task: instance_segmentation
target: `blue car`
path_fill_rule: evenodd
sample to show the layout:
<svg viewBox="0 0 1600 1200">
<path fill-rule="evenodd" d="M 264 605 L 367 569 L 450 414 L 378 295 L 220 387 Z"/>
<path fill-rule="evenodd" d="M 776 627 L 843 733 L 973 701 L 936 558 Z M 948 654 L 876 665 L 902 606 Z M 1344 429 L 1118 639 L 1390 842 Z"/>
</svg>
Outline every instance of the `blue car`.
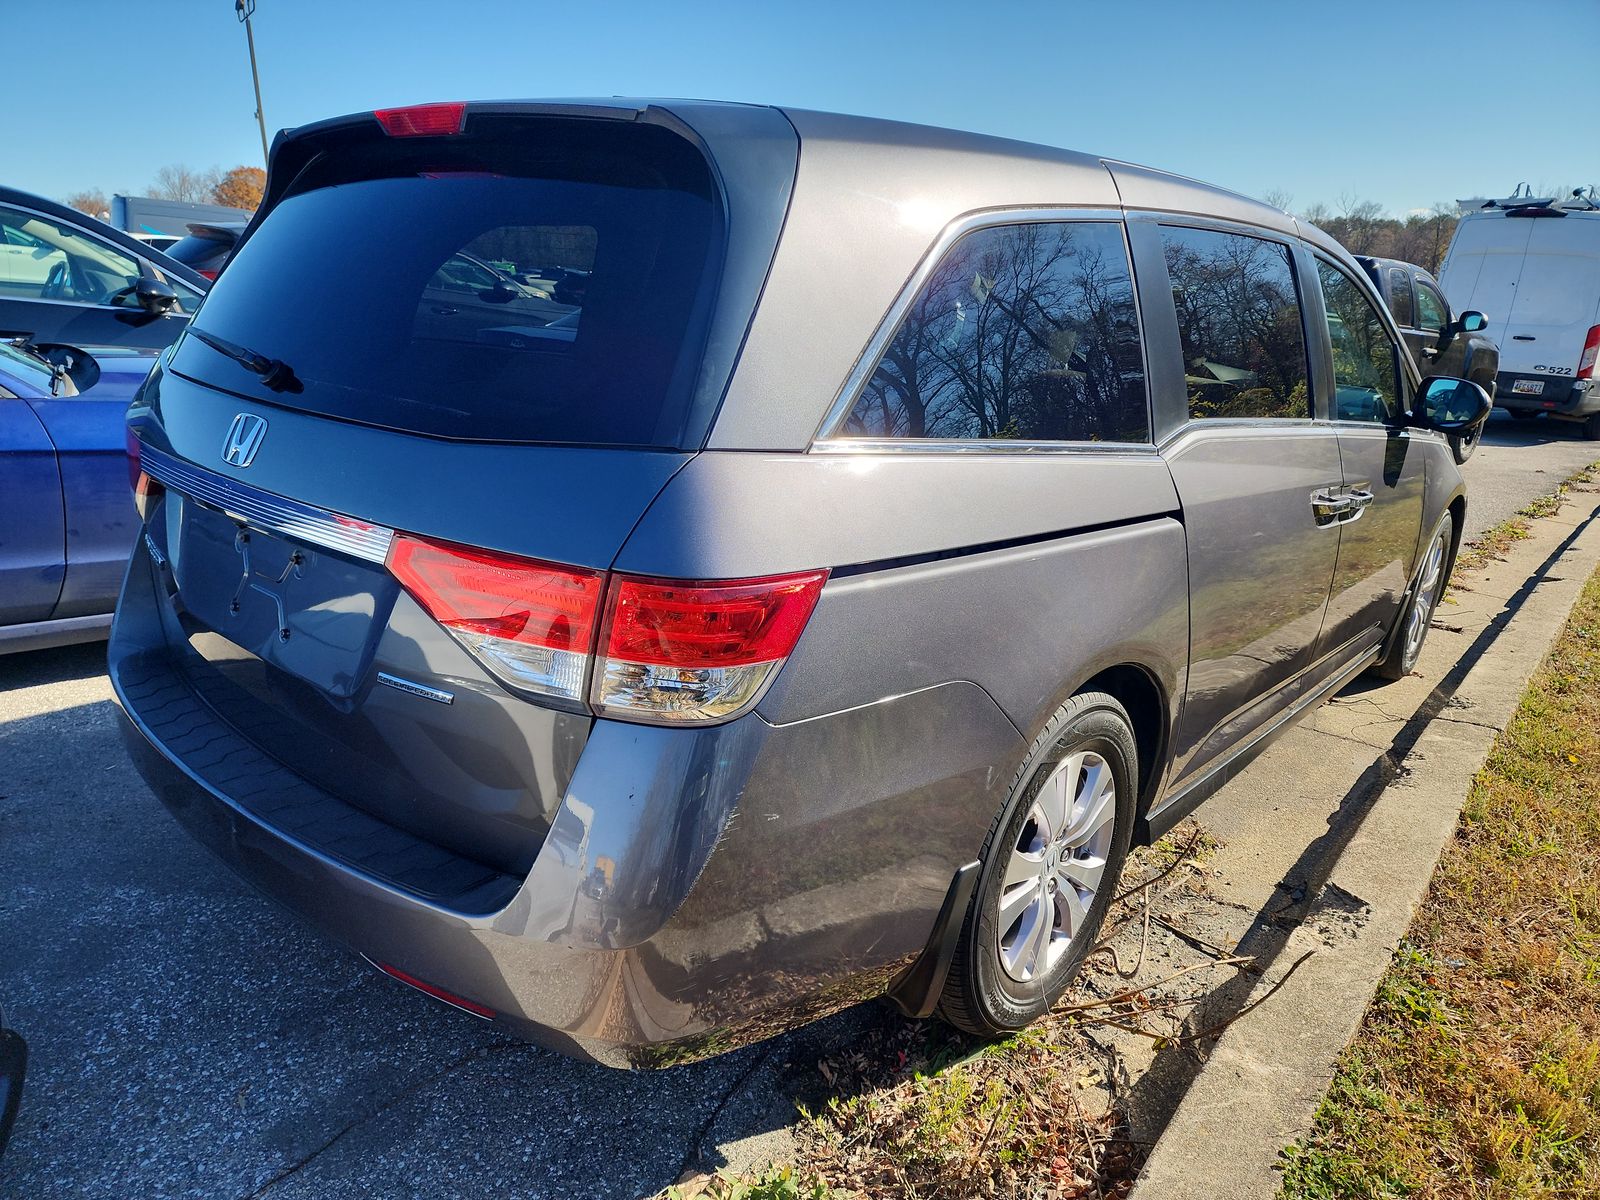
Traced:
<svg viewBox="0 0 1600 1200">
<path fill-rule="evenodd" d="M 3 1012 L 0 1012 L 0 1154 L 3 1154 L 17 1115 L 27 1065 L 27 1045 L 19 1034 L 5 1028 Z"/>
<path fill-rule="evenodd" d="M 154 364 L 158 350 L 132 347 L 87 347 L 0 340 L 0 489 L 6 500 L 0 507 L 0 654 L 94 640 L 106 636 L 117 593 L 139 521 L 130 488 L 124 417 L 129 401 Z"/>
</svg>

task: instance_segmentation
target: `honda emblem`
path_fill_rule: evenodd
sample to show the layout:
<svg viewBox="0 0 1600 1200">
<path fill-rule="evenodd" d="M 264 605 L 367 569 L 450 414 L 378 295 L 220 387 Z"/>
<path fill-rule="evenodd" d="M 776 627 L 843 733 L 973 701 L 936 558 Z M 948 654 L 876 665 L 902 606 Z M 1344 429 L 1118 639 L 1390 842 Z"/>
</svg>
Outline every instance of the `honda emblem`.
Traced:
<svg viewBox="0 0 1600 1200">
<path fill-rule="evenodd" d="M 267 421 L 260 416 L 248 413 L 239 413 L 234 418 L 224 443 L 223 459 L 227 464 L 241 468 L 249 467 L 258 451 L 267 428 Z"/>
</svg>

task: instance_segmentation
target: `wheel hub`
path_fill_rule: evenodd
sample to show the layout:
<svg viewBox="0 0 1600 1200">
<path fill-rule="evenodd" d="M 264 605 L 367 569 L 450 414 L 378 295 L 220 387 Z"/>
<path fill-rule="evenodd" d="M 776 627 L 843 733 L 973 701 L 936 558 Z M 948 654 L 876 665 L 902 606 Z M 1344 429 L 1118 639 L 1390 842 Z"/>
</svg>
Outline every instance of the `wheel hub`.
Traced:
<svg viewBox="0 0 1600 1200">
<path fill-rule="evenodd" d="M 1089 918 L 1115 833 L 1116 799 L 1114 778 L 1109 763 L 1094 751 L 1078 751 L 1058 762 L 1038 789 L 1009 856 L 997 900 L 998 958 L 1004 972 L 1019 983 L 1037 980 L 1057 965 Z"/>
</svg>

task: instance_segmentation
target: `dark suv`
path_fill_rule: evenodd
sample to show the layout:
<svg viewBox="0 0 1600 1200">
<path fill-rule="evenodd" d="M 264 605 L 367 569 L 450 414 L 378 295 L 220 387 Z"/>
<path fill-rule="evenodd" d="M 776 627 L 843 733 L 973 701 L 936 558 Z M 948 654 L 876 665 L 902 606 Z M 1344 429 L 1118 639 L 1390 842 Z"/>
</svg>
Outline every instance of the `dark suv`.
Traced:
<svg viewBox="0 0 1600 1200">
<path fill-rule="evenodd" d="M 333 119 L 279 137 L 262 210 L 193 324 L 129 410 L 145 520 L 112 630 L 109 667 L 135 761 L 175 816 L 246 878 L 395 978 L 477 1017 L 608 1064 L 660 1065 L 720 1051 L 879 993 L 982 1034 L 1018 1028 L 1046 1011 L 1093 943 L 1130 845 L 1166 831 L 1293 721 L 1363 670 L 1396 679 L 1414 667 L 1463 525 L 1464 485 L 1445 439 L 1484 420 L 1489 399 L 1470 382 L 1422 378 L 1358 265 L 1319 231 L 1233 194 L 1125 163 L 950 131 L 761 106 L 621 101 L 423 106 Z M 504 278 L 462 306 L 433 283 L 461 257 Z M 530 282 L 550 262 L 582 276 L 558 295 Z"/>
<path fill-rule="evenodd" d="M 1422 267 L 1399 260 L 1366 256 L 1355 256 L 1387 303 L 1416 362 L 1429 373 L 1471 379 L 1494 398 L 1500 358 L 1498 344 L 1484 332 L 1488 321 L 1483 313 L 1471 310 L 1455 315 L 1436 280 Z M 1465 462 L 1476 448 L 1476 433 L 1450 439 L 1458 462 Z"/>
</svg>

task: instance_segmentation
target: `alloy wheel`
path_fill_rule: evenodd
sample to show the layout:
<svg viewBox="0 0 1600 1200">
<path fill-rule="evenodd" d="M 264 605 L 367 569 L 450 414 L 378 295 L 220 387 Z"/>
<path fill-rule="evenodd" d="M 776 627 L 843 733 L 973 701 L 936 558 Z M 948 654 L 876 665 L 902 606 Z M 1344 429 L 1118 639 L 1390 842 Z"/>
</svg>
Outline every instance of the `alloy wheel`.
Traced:
<svg viewBox="0 0 1600 1200">
<path fill-rule="evenodd" d="M 1405 635 L 1405 663 L 1413 663 L 1420 652 L 1442 584 L 1443 569 L 1446 553 L 1446 535 L 1442 530 L 1431 545 L 1421 573 L 1408 617 Z"/>
<path fill-rule="evenodd" d="M 1018 982 L 1033 982 L 1048 974 L 1058 964 L 1088 920 L 1112 850 L 1116 815 L 1115 779 L 1110 764 L 1099 754 L 1085 749 L 1066 756 L 1054 769 L 1036 794 L 1009 857 L 998 896 L 999 962 L 1006 975 Z"/>
</svg>

